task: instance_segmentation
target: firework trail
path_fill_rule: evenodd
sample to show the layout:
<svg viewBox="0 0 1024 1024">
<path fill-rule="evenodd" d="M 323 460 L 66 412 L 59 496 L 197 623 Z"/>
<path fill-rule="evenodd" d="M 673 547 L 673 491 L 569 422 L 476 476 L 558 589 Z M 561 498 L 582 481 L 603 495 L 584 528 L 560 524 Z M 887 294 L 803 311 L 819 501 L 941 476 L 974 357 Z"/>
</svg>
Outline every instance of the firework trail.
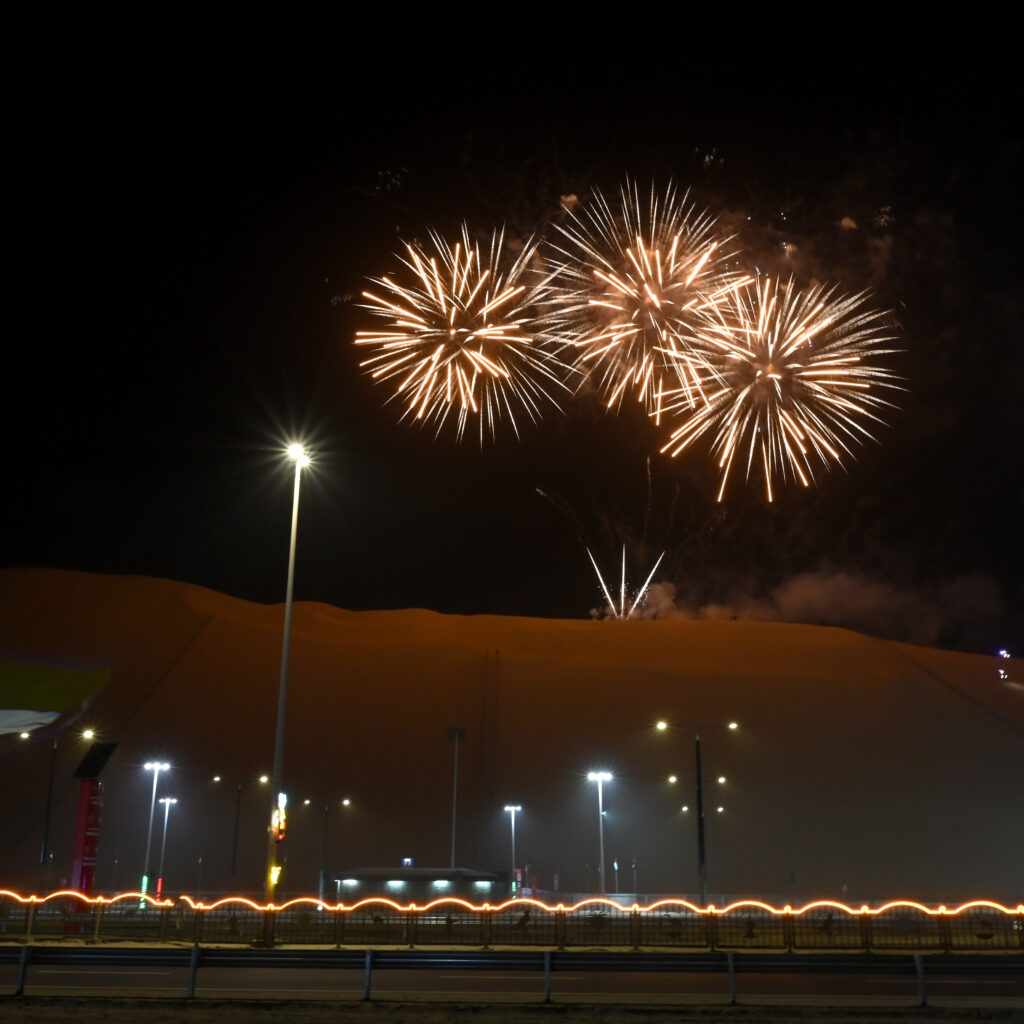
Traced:
<svg viewBox="0 0 1024 1024">
<path fill-rule="evenodd" d="M 619 620 L 626 620 L 632 618 L 635 612 L 641 604 L 646 595 L 653 577 L 665 555 L 664 550 L 658 558 L 642 586 L 637 591 L 627 610 L 627 603 L 628 599 L 626 577 L 626 548 L 623 544 L 621 577 L 619 601 L 617 605 L 610 592 L 600 570 L 589 548 L 586 549 L 609 608 L 609 618 Z"/>
<path fill-rule="evenodd" d="M 563 380 L 570 369 L 550 351 L 536 311 L 550 289 L 549 281 L 529 268 L 538 244 L 530 240 L 513 260 L 504 254 L 504 231 L 493 233 L 488 250 L 473 242 L 464 224 L 460 240 L 452 246 L 438 234 L 431 233 L 432 252 L 417 244 L 406 244 L 406 256 L 398 256 L 410 280 L 401 282 L 387 276 L 371 279 L 381 292 L 364 291 L 362 307 L 387 322 L 377 330 L 357 331 L 355 344 L 369 348 L 372 354 L 360 364 L 375 380 L 393 383 L 393 396 L 405 405 L 401 418 L 436 424 L 436 437 L 451 417 L 460 440 L 470 420 L 478 419 L 481 444 L 487 431 L 493 440 L 499 422 L 506 417 L 518 437 L 520 411 L 536 423 L 545 404 L 559 408 L 555 393 L 568 389 Z"/>
<path fill-rule="evenodd" d="M 748 479 L 755 465 L 763 474 L 768 500 L 773 501 L 773 480 L 793 478 L 808 486 L 813 479 L 813 464 L 840 464 L 853 445 L 873 438 L 863 421 L 882 422 L 875 410 L 893 405 L 878 394 L 876 389 L 898 389 L 895 375 L 872 360 L 895 351 L 881 313 L 864 307 L 864 294 L 845 296 L 821 285 L 801 293 L 789 282 L 761 278 L 731 293 L 728 302 L 705 309 L 696 344 L 707 353 L 706 371 L 697 383 L 690 382 L 664 395 L 654 414 L 659 422 L 664 414 L 683 418 L 661 450 L 675 456 L 707 433 L 722 475 L 718 498 L 721 502 L 735 460 L 744 463 Z"/>
<path fill-rule="evenodd" d="M 715 218 L 689 204 L 687 191 L 680 195 L 671 184 L 662 196 L 654 191 L 643 201 L 635 183 L 627 182 L 612 201 L 595 189 L 592 200 L 579 211 L 568 211 L 568 221 L 557 228 L 563 237 L 561 244 L 551 243 L 548 261 L 554 273 L 553 319 L 556 332 L 575 353 L 574 365 L 584 376 L 593 378 L 606 398 L 608 408 L 619 407 L 627 392 L 652 411 L 664 390 L 691 387 L 703 370 L 703 355 L 692 346 L 694 325 L 702 314 L 724 300 L 747 279 L 729 265 L 732 254 L 722 251 L 728 240 L 714 234 Z"/>
</svg>

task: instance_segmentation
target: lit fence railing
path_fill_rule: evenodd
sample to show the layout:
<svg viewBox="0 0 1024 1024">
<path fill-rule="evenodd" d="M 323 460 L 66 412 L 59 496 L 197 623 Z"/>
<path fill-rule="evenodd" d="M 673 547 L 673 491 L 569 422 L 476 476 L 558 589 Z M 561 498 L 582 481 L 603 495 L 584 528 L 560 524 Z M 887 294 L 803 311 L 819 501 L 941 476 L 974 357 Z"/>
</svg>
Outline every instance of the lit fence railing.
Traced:
<svg viewBox="0 0 1024 1024">
<path fill-rule="evenodd" d="M 983 899 L 952 907 L 928 907 L 912 901 L 896 901 L 875 907 L 852 907 L 835 901 L 816 901 L 800 907 L 777 907 L 755 900 L 738 901 L 727 906 L 700 908 L 684 900 L 661 900 L 646 906 L 624 906 L 602 897 L 554 907 L 528 898 L 478 906 L 457 898 L 442 898 L 423 905 L 402 905 L 385 898 L 367 898 L 351 905 L 323 903 L 310 897 L 294 900 L 277 907 L 237 897 L 206 904 L 188 897 L 159 901 L 136 893 L 90 898 L 66 890 L 39 898 L 0 889 L 0 942 L 35 943 L 64 940 L 225 945 L 370 946 L 434 946 L 659 949 L 689 951 L 937 953 L 1024 952 L 1024 905 L 1008 906 Z"/>
</svg>

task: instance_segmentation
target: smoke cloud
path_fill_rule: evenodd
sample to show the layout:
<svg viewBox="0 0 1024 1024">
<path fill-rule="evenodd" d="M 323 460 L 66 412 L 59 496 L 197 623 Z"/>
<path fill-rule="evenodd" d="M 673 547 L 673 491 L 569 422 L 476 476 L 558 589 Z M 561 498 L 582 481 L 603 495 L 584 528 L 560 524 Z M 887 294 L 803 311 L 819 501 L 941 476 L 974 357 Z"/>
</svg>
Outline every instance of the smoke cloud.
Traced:
<svg viewBox="0 0 1024 1024">
<path fill-rule="evenodd" d="M 774 621 L 846 627 L 877 637 L 927 645 L 937 644 L 948 636 L 1003 614 L 1003 604 L 999 588 L 991 578 L 978 574 L 964 574 L 932 587 L 900 587 L 858 572 L 828 569 L 797 574 L 764 594 L 736 592 L 723 602 L 705 603 L 668 581 L 652 584 L 640 616 L 647 619 L 682 618 L 701 620 L 745 620 Z"/>
</svg>

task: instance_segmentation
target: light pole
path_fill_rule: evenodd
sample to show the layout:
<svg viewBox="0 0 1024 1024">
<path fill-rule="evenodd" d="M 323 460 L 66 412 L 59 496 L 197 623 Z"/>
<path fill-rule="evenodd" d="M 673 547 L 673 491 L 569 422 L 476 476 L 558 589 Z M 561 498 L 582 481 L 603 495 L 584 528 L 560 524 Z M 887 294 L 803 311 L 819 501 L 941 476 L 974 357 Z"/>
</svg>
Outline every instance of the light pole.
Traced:
<svg viewBox="0 0 1024 1024">
<path fill-rule="evenodd" d="M 604 812 L 603 807 L 603 783 L 612 779 L 611 773 L 604 771 L 590 771 L 587 777 L 588 781 L 597 781 L 599 820 L 599 846 L 600 858 L 599 863 L 600 885 L 600 891 L 603 896 L 606 892 L 603 823 Z"/>
<path fill-rule="evenodd" d="M 161 898 L 162 892 L 164 869 L 164 862 L 166 847 L 168 827 L 169 810 L 172 805 L 177 803 L 177 798 L 165 797 L 158 801 L 163 804 L 165 809 L 163 825 L 163 829 L 157 883 L 157 900 Z"/>
<path fill-rule="evenodd" d="M 318 886 L 318 897 L 322 904 L 324 900 L 327 871 L 328 851 L 328 835 L 330 803 L 325 801 L 323 807 L 323 828 L 321 850 L 321 861 Z M 341 800 L 341 806 L 346 808 L 350 806 L 352 801 L 348 798 Z"/>
<path fill-rule="evenodd" d="M 517 865 L 516 855 L 515 828 L 516 814 L 522 810 L 521 805 L 505 805 L 504 812 L 510 812 L 511 834 L 512 870 L 511 881 L 511 886 L 512 894 L 514 898 L 518 895 L 518 891 L 516 875 Z"/>
<path fill-rule="evenodd" d="M 466 739 L 466 732 L 464 728 L 456 726 L 448 729 L 448 737 L 454 744 L 453 788 L 450 868 L 455 869 L 456 818 L 457 804 L 458 766 L 459 752 L 459 744 Z"/>
<path fill-rule="evenodd" d="M 672 726 L 677 729 L 683 728 L 693 732 L 695 741 L 696 797 L 698 864 L 700 891 L 702 906 L 708 906 L 705 834 L 705 821 L 703 805 L 701 738 L 702 727 L 698 725 L 690 726 Z M 671 727 L 667 721 L 661 720 L 656 723 L 656 730 L 665 731 Z M 731 731 L 738 729 L 738 722 L 730 721 L 726 727 Z M 718 781 L 724 783 L 724 775 Z"/>
<path fill-rule="evenodd" d="M 277 855 L 277 844 L 284 835 L 286 801 L 282 778 L 292 614 L 295 560 L 301 472 L 310 465 L 311 459 L 301 444 L 293 443 L 287 447 L 287 456 L 295 462 L 295 472 L 282 650 L 277 712 L 271 795 L 270 822 L 268 837 L 267 872 L 265 882 L 265 898 L 267 903 L 271 903 L 281 869 Z"/>
<path fill-rule="evenodd" d="M 145 769 L 153 772 L 153 783 L 150 812 L 149 817 L 144 867 L 141 883 L 141 893 L 144 897 L 148 890 L 149 878 L 151 843 L 157 791 L 159 775 L 161 771 L 169 770 L 170 766 L 168 763 L 156 762 L 148 762 L 144 764 Z"/>
<path fill-rule="evenodd" d="M 46 866 L 48 859 L 49 838 L 52 810 L 56 763 L 58 748 L 59 734 L 53 736 L 50 752 L 47 784 L 39 862 L 40 866 Z M 82 739 L 91 740 L 94 736 L 93 729 L 86 729 L 81 734 Z M 32 731 L 21 731 L 19 735 L 22 740 L 26 741 L 32 738 Z"/>
<path fill-rule="evenodd" d="M 250 784 L 253 780 L 249 778 L 240 779 L 236 778 L 232 835 L 230 870 L 231 875 L 235 876 L 237 869 L 237 865 L 240 829 L 240 821 L 242 806 L 244 784 Z M 268 784 L 270 777 L 266 775 L 260 775 L 257 780 L 261 786 Z M 212 782 L 217 785 L 224 781 L 224 777 L 220 775 L 213 775 Z"/>
</svg>

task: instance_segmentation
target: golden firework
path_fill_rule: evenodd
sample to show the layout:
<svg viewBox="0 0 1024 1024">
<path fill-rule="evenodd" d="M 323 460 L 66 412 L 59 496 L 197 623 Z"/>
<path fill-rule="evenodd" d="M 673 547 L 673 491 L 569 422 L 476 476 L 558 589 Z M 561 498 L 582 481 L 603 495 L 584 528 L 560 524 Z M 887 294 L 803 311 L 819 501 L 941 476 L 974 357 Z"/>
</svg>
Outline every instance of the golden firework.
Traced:
<svg viewBox="0 0 1024 1024">
<path fill-rule="evenodd" d="M 693 329 L 704 313 L 726 299 L 747 279 L 736 268 L 724 247 L 728 241 L 715 233 L 715 218 L 694 208 L 685 191 L 681 196 L 671 184 L 662 195 L 654 190 L 643 200 L 635 183 L 627 182 L 613 201 L 598 191 L 578 212 L 570 209 L 566 223 L 557 226 L 562 238 L 548 257 L 554 273 L 553 321 L 566 346 L 576 350 L 574 368 L 595 381 L 610 408 L 619 406 L 627 392 L 650 410 L 656 408 L 664 390 L 692 385 L 703 371 L 703 355 L 693 347 Z"/>
<path fill-rule="evenodd" d="M 507 419 L 518 437 L 517 412 L 537 421 L 544 405 L 559 407 L 554 392 L 567 389 L 564 379 L 569 368 L 556 357 L 542 331 L 538 311 L 550 288 L 548 279 L 532 267 L 537 245 L 530 240 L 513 259 L 506 255 L 504 232 L 495 232 L 483 252 L 464 225 L 459 239 L 453 246 L 437 233 L 430 233 L 431 248 L 409 243 L 400 259 L 406 281 L 387 276 L 370 279 L 381 291 L 363 291 L 363 308 L 387 322 L 376 330 L 356 331 L 355 344 L 373 350 L 361 364 L 375 380 L 391 382 L 395 389 L 392 397 L 405 405 L 402 417 L 435 424 L 437 435 L 452 417 L 460 440 L 470 420 L 478 420 L 481 445 L 487 432 L 494 438 L 499 421 Z"/>
<path fill-rule="evenodd" d="M 883 313 L 866 307 L 864 294 L 843 295 L 820 284 L 803 293 L 790 282 L 761 278 L 731 293 L 728 302 L 704 308 L 694 344 L 704 353 L 703 373 L 663 396 L 653 415 L 660 422 L 663 417 L 682 418 L 661 450 L 675 456 L 705 434 L 712 434 L 711 445 L 722 474 L 717 500 L 721 501 L 734 463 L 739 459 L 748 477 L 755 468 L 763 475 L 768 501 L 773 500 L 773 480 L 791 478 L 809 486 L 815 464 L 840 464 L 853 446 L 873 437 L 865 424 L 882 422 L 876 411 L 891 404 L 879 392 L 898 388 L 895 374 L 878 363 L 877 358 L 896 351 Z"/>
</svg>

